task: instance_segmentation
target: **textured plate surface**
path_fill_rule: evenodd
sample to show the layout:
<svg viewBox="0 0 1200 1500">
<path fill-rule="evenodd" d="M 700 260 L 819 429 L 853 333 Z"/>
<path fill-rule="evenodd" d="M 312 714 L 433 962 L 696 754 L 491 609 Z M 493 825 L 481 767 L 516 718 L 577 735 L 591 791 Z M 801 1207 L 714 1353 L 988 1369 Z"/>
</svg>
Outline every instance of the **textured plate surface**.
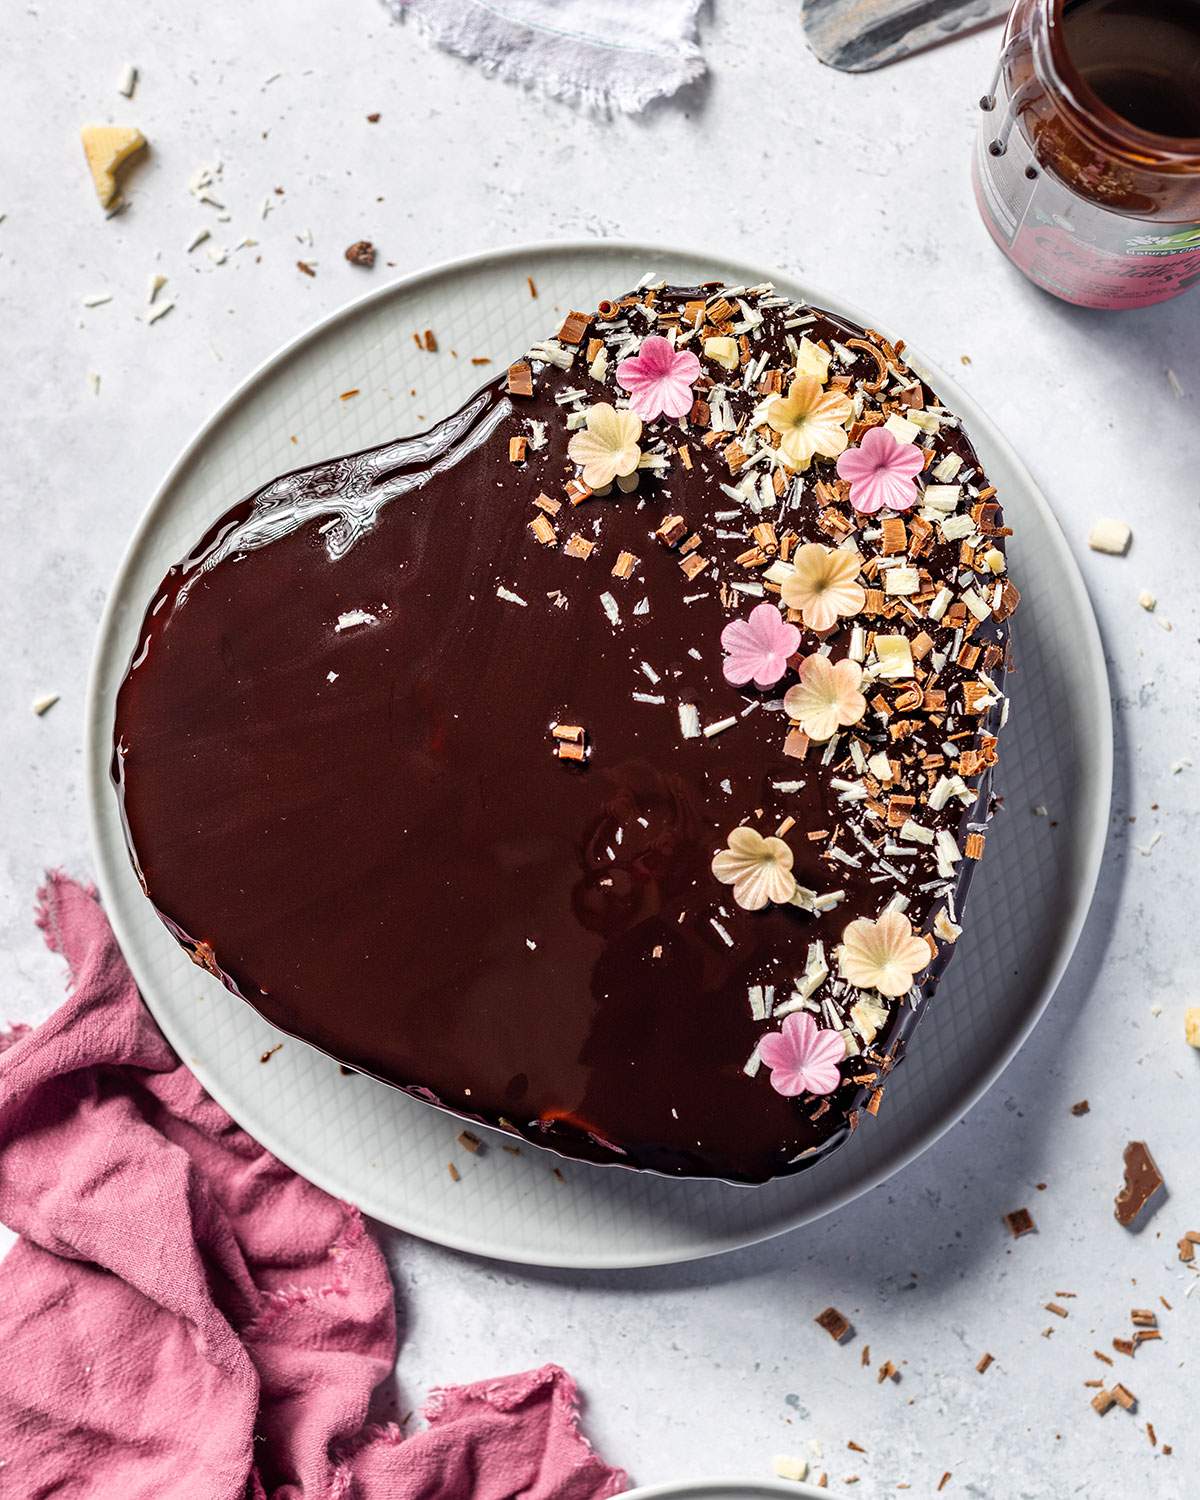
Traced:
<svg viewBox="0 0 1200 1500">
<path fill-rule="evenodd" d="M 249 1132 L 305 1176 L 390 1224 L 455 1248 L 520 1262 L 579 1268 L 662 1264 L 732 1249 L 809 1222 L 883 1181 L 932 1143 L 978 1099 L 1012 1057 L 1048 1001 L 1068 961 L 1090 902 L 1103 846 L 1111 784 L 1111 718 L 1101 644 L 1083 584 L 1050 509 L 1016 456 L 967 395 L 910 349 L 907 356 L 966 423 L 1012 524 L 1011 574 L 1025 596 L 1014 630 L 1018 664 L 996 786 L 1008 806 L 993 825 L 956 958 L 918 1031 L 910 1056 L 889 1082 L 884 1109 L 827 1162 L 797 1177 L 754 1189 L 666 1179 L 558 1159 L 533 1146 L 509 1155 L 490 1131 L 478 1156 L 463 1152 L 454 1119 L 370 1079 L 341 1076 L 336 1062 L 291 1039 L 262 1064 L 281 1035 L 187 960 L 140 892 L 126 853 L 108 773 L 113 703 L 146 603 L 163 575 L 232 501 L 282 471 L 406 434 L 452 410 L 480 382 L 473 356 L 503 364 L 554 328 L 563 311 L 628 288 L 648 269 L 683 284 L 718 277 L 742 283 L 763 279 L 763 268 L 663 248 L 604 241 L 519 248 L 448 264 L 400 280 L 341 311 L 280 352 L 236 391 L 189 445 L 153 500 L 119 571 L 100 630 L 90 687 L 87 737 L 92 831 L 102 896 L 143 993 L 165 1034 L 209 1090 Z M 856 320 L 881 326 L 838 298 L 776 275 L 780 288 Z M 429 328 L 437 333 L 439 352 L 418 350 L 412 332 Z M 1030 812 L 1038 803 L 1061 810 L 1055 824 Z M 456 1184 L 446 1168 L 452 1158 L 463 1176 Z"/>
</svg>

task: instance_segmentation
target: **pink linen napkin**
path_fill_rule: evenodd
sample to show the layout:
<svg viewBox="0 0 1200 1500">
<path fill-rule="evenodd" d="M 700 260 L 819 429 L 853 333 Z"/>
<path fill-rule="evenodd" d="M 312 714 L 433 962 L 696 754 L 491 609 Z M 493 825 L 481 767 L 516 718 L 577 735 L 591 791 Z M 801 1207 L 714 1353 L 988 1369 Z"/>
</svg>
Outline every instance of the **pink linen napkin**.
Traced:
<svg viewBox="0 0 1200 1500">
<path fill-rule="evenodd" d="M 40 922 L 50 947 L 68 960 L 73 993 L 37 1030 L 19 1026 L 0 1040 L 0 1219 L 23 1236 L 0 1267 L 0 1492 L 5 1496 L 110 1496 L 133 1500 L 602 1500 L 626 1488 L 626 1475 L 602 1463 L 578 1430 L 575 1383 L 557 1366 L 435 1393 L 426 1410 L 427 1429 L 405 1438 L 396 1426 L 365 1426 L 371 1390 L 394 1368 L 395 1306 L 384 1260 L 357 1211 L 299 1178 L 235 1125 L 176 1057 L 146 1011 L 93 891 L 54 875 L 41 894 Z"/>
</svg>

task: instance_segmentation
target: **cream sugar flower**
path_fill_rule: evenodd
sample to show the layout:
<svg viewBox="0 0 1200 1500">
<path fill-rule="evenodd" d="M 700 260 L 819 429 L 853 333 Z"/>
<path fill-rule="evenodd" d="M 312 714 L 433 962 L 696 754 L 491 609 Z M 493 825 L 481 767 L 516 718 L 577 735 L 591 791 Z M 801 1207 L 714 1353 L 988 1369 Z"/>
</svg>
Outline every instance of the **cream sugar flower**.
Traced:
<svg viewBox="0 0 1200 1500">
<path fill-rule="evenodd" d="M 740 826 L 730 832 L 727 848 L 718 852 L 712 862 L 712 871 L 719 881 L 733 887 L 734 901 L 745 910 L 760 910 L 773 902 L 781 904 L 788 902 L 795 891 L 796 883 L 792 873 L 793 855 L 787 844 L 778 837 L 764 837 L 752 828 Z"/>
<path fill-rule="evenodd" d="M 829 741 L 840 728 L 857 723 L 866 712 L 866 699 L 860 690 L 863 673 L 858 663 L 848 659 L 832 662 L 824 655 L 816 654 L 803 658 L 798 667 L 800 682 L 789 688 L 784 697 L 784 709 L 813 742 Z"/>
<path fill-rule="evenodd" d="M 839 975 L 855 987 L 875 991 L 891 999 L 903 996 L 912 986 L 916 975 L 927 967 L 932 957 L 929 945 L 914 933 L 909 917 L 894 909 L 887 909 L 876 919 L 858 918 L 846 925 L 837 954 Z"/>
<path fill-rule="evenodd" d="M 626 409 L 618 410 L 608 403 L 599 403 L 587 408 L 585 427 L 573 435 L 568 445 L 568 454 L 572 461 L 582 467 L 582 481 L 594 491 L 610 486 L 615 479 L 619 482 L 636 475 L 641 455 L 639 441 L 642 431 L 642 421 L 636 412 Z"/>
<path fill-rule="evenodd" d="M 776 397 L 767 407 L 767 422 L 780 436 L 780 450 L 790 466 L 801 471 L 807 470 L 814 456 L 836 458 L 847 448 L 848 436 L 845 425 L 853 412 L 852 403 L 842 391 L 824 391 L 816 375 L 804 374 L 794 380 L 786 397 Z"/>
<path fill-rule="evenodd" d="M 853 616 L 862 609 L 866 601 L 866 592 L 857 581 L 861 561 L 856 553 L 827 547 L 817 541 L 802 545 L 793 556 L 793 570 L 781 583 L 781 597 L 788 608 L 800 611 L 805 625 L 818 633 L 832 629 L 840 616 Z"/>
</svg>

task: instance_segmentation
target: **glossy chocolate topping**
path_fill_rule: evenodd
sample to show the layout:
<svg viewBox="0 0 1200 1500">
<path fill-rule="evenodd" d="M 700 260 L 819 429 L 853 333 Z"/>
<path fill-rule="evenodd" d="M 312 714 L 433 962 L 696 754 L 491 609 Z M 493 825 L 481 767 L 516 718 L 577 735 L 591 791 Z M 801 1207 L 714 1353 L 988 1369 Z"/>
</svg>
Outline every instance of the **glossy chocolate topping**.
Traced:
<svg viewBox="0 0 1200 1500">
<path fill-rule="evenodd" d="M 804 1167 L 844 1139 L 897 1056 L 953 947 L 936 936 L 937 959 L 873 1035 L 848 1017 L 858 993 L 838 981 L 833 956 L 850 919 L 876 916 L 899 890 L 918 934 L 942 911 L 960 921 L 972 857 L 937 870 L 933 850 L 872 813 L 889 799 L 860 763 L 881 750 L 905 758 L 902 779 L 922 827 L 950 830 L 959 848 L 985 823 L 1012 591 L 963 550 L 1003 549 L 999 518 L 966 435 L 889 345 L 846 346 L 863 331 L 759 289 L 738 296 L 711 287 L 639 293 L 530 354 L 531 396 L 501 376 L 428 433 L 286 475 L 233 506 L 168 576 L 150 605 L 116 711 L 114 770 L 132 854 L 149 900 L 197 960 L 274 1023 L 359 1070 L 568 1154 L 677 1174 L 757 1181 Z M 925 416 L 919 442 L 961 465 L 961 513 L 986 510 L 970 538 L 947 540 L 932 522 L 916 604 L 887 597 L 891 620 L 864 613 L 827 637 L 835 661 L 854 649 L 852 627 L 928 634 L 933 650 L 918 669 L 941 712 L 894 706 L 906 683 L 863 685 L 885 704 L 833 743 L 797 758 L 777 689 L 734 688 L 722 675 L 721 629 L 778 591 L 746 555 L 753 525 L 772 522 L 782 547 L 855 538 L 865 560 L 880 554 L 879 517 L 855 513 L 829 459 L 765 484 L 727 446 L 751 447 L 752 413 L 787 381 L 801 336 L 834 352 L 830 380 L 843 383 L 867 423 L 895 410 Z M 570 503 L 568 442 L 592 402 L 626 402 L 614 369 L 648 332 L 671 333 L 697 353 L 720 331 L 744 340 L 733 374 L 704 356 L 691 422 L 647 422 L 638 489 Z M 748 1059 L 809 963 L 811 944 L 821 941 L 834 973 L 809 1003 L 818 1021 L 845 1028 L 850 1052 L 834 1094 L 785 1098 Z M 741 910 L 710 864 L 742 821 L 770 834 L 788 817 L 796 880 L 817 893 L 844 892 L 828 911 Z M 967 791 L 936 812 L 924 802 L 936 778 L 954 771 L 948 752 L 980 756 L 962 766 Z M 558 756 L 553 724 L 582 726 L 586 759 Z M 968 715 L 959 694 L 986 664 L 994 696 Z M 702 727 L 736 721 L 716 734 L 685 738 L 679 705 L 695 705 Z M 673 514 L 700 543 L 667 545 L 653 534 Z M 680 316 L 687 303 L 717 308 L 701 335 Z M 993 608 L 980 620 L 959 601 L 970 586 Z M 882 604 L 882 574 L 867 566 L 868 610 Z M 945 580 L 954 600 L 936 623 L 929 614 Z M 543 543 L 528 523 L 542 514 L 554 530 Z"/>
</svg>

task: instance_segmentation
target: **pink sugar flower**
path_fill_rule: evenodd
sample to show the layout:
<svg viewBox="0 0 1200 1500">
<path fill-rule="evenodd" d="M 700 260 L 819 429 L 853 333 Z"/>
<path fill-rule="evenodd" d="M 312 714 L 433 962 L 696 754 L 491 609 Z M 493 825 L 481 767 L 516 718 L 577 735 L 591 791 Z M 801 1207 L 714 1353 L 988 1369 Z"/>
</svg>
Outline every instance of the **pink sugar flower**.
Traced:
<svg viewBox="0 0 1200 1500">
<path fill-rule="evenodd" d="M 663 415 L 678 419 L 687 415 L 693 404 L 692 383 L 700 373 L 700 363 L 694 352 L 677 350 L 664 336 L 652 335 L 645 338 L 637 355 L 622 361 L 616 368 L 617 381 L 630 393 L 632 407 L 644 420 L 651 421 Z"/>
<path fill-rule="evenodd" d="M 761 1059 L 771 1071 L 770 1085 L 781 1095 L 793 1097 L 806 1092 L 817 1095 L 833 1093 L 840 1081 L 839 1063 L 846 1057 L 845 1043 L 841 1034 L 817 1026 L 811 1015 L 798 1011 L 785 1016 L 781 1031 L 768 1033 L 760 1041 L 758 1051 Z"/>
<path fill-rule="evenodd" d="M 800 643 L 800 632 L 797 627 L 786 622 L 774 604 L 764 602 L 754 607 L 747 620 L 733 620 L 722 630 L 721 643 L 727 654 L 723 664 L 724 677 L 730 683 L 739 687 L 752 679 L 757 687 L 765 689 L 777 683 L 784 674 L 788 658 L 797 651 Z"/>
<path fill-rule="evenodd" d="M 883 426 L 869 429 L 858 446 L 847 450 L 837 460 L 837 474 L 850 483 L 850 503 L 859 513 L 872 514 L 885 507 L 894 511 L 910 510 L 917 498 L 915 476 L 923 467 L 924 453 L 915 443 L 902 443 Z"/>
</svg>

